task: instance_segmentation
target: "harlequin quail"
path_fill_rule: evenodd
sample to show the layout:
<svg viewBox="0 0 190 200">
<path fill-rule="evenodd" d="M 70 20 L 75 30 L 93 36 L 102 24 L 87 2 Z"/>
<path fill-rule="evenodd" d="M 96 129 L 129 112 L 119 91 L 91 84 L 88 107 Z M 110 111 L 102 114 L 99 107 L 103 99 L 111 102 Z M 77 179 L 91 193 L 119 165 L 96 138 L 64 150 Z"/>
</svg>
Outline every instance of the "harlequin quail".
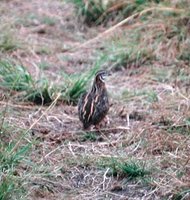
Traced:
<svg viewBox="0 0 190 200">
<path fill-rule="evenodd" d="M 88 129 L 91 125 L 95 125 L 95 127 L 97 127 L 107 114 L 109 109 L 109 105 L 108 96 L 105 84 L 105 77 L 111 74 L 104 70 L 101 70 L 96 73 L 94 81 L 91 89 L 87 94 L 87 92 L 81 95 L 78 105 L 78 112 L 80 121 L 83 123 L 83 127 L 84 129 Z"/>
</svg>

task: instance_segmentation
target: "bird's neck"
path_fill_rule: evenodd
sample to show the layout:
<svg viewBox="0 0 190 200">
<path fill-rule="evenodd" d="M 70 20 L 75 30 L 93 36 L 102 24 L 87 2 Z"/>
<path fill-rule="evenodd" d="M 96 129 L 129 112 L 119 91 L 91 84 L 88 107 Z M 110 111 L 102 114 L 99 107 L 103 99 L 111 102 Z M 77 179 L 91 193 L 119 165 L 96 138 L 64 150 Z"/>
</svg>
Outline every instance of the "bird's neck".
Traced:
<svg viewBox="0 0 190 200">
<path fill-rule="evenodd" d="M 92 87 L 92 92 L 95 93 L 101 91 L 105 89 L 105 83 L 98 79 L 99 80 L 95 80 Z"/>
</svg>

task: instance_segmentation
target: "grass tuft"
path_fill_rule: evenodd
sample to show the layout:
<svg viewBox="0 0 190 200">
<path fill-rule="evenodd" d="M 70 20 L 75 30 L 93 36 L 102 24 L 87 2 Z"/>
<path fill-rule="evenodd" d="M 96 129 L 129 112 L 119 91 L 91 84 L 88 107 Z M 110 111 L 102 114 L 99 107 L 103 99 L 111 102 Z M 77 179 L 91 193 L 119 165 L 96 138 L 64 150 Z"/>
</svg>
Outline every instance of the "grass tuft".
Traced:
<svg viewBox="0 0 190 200">
<path fill-rule="evenodd" d="M 23 66 L 14 64 L 7 60 L 4 60 L 0 61 L 0 76 L 1 84 L 0 82 L 1 87 L 3 87 L 9 90 L 24 91 L 29 89 L 33 84 L 33 80 L 31 76 Z"/>
<path fill-rule="evenodd" d="M 26 155 L 28 154 L 30 148 L 30 144 L 23 145 L 19 145 L 17 149 L 18 150 L 13 151 L 14 148 L 16 143 L 16 139 L 11 134 L 14 127 L 6 125 L 4 128 L 4 124 L 1 124 L 1 131 L 0 138 L 2 138 L 4 134 L 12 136 L 6 139 L 8 140 L 1 139 L 0 142 L 0 194 L 0 199 L 2 200 L 6 200 L 11 199 L 9 200 L 15 199 L 19 199 L 23 195 L 24 189 L 21 185 L 22 185 L 19 172 L 20 166 L 22 162 L 26 159 Z M 23 133 L 21 129 L 17 129 L 16 135 L 17 134 Z M 3 121 L 0 123 L 3 123 L 4 119 Z"/>
<path fill-rule="evenodd" d="M 135 99 L 139 99 L 141 101 L 145 100 L 145 101 L 149 103 L 153 103 L 158 101 L 158 96 L 156 92 L 157 91 L 151 90 L 153 89 L 146 90 L 142 90 L 138 89 L 140 90 L 129 91 L 131 90 L 124 90 L 122 94 L 122 100 L 128 102 Z"/>
<path fill-rule="evenodd" d="M 142 165 L 143 165 L 145 164 L 141 164 L 137 162 L 132 161 L 132 162 L 123 163 L 119 163 L 118 166 L 118 168 L 121 172 L 121 174 L 126 175 L 131 179 L 138 177 L 143 177 L 149 173 Z"/>
<path fill-rule="evenodd" d="M 90 81 L 96 72 L 99 68 L 99 65 L 94 66 L 92 69 L 81 75 L 76 74 L 72 75 L 69 75 L 65 73 L 63 73 L 64 80 L 64 84 L 62 92 L 62 96 L 63 100 L 70 104 L 77 104 L 78 100 L 82 93 L 83 93 L 86 91 L 87 85 Z"/>
<path fill-rule="evenodd" d="M 126 69 L 131 67 L 138 68 L 142 66 L 142 65 L 151 64 L 155 62 L 160 62 L 164 64 L 173 65 L 179 62 L 183 61 L 188 64 L 189 62 L 189 32 L 188 25 L 190 21 L 188 12 L 184 9 L 178 10 L 173 9 L 169 10 L 163 5 L 157 5 L 153 11 L 142 15 L 135 20 L 126 25 L 125 31 L 123 31 L 123 35 L 119 34 L 121 35 L 112 38 L 112 42 L 105 43 L 105 49 L 103 53 L 104 56 L 107 56 L 107 62 L 110 68 L 114 70 Z M 134 2 L 139 9 L 133 8 L 138 12 L 142 10 L 142 12 L 146 10 L 147 5 L 151 5 L 146 1 Z M 128 6 L 134 5 L 131 2 Z M 152 7 L 154 8 L 154 1 Z M 158 12 L 157 9 L 161 11 L 162 12 Z M 139 7 L 144 6 L 141 8 Z"/>
<path fill-rule="evenodd" d="M 36 104 L 41 105 L 45 105 L 51 103 L 53 101 L 53 97 L 54 91 L 55 89 L 51 87 L 47 79 L 43 78 L 35 82 L 35 86 L 32 90 L 32 88 L 28 91 L 27 92 L 25 99 L 26 99 L 35 103 Z"/>
<path fill-rule="evenodd" d="M 5 52 L 11 52 L 19 48 L 20 46 L 21 45 L 17 42 L 19 41 L 15 39 L 15 36 L 13 36 L 13 33 L 0 30 L 3 31 L 0 34 L 0 51 L 4 53 Z"/>
<path fill-rule="evenodd" d="M 88 25 L 92 25 L 96 23 L 99 18 L 105 11 L 105 10 L 101 4 L 102 3 L 98 3 L 93 0 L 90 0 L 86 2 L 82 0 L 73 0 L 68 2 L 72 2 L 74 4 L 77 11 L 79 17 L 84 23 Z"/>
<path fill-rule="evenodd" d="M 80 0 L 73 0 L 71 1 L 75 6 L 76 10 L 78 14 L 79 18 L 81 18 L 84 23 L 88 25 L 98 25 L 103 24 L 107 25 L 110 21 L 113 24 L 119 22 L 133 14 L 137 12 L 141 11 L 149 6 L 148 2 L 154 4 L 152 5 L 156 5 L 160 3 L 160 1 L 158 0 L 147 1 L 145 0 L 139 0 L 133 1 L 135 0 L 127 1 L 120 0 L 118 1 L 100 1 L 92 0 L 88 1 Z"/>
<path fill-rule="evenodd" d="M 118 161 L 117 159 L 113 158 L 110 159 L 106 161 L 108 162 L 103 162 L 103 166 L 105 167 L 109 167 L 111 175 L 116 176 L 122 177 L 122 178 L 126 177 L 130 179 L 141 178 L 145 176 L 146 175 L 150 174 L 150 171 L 145 168 L 145 163 L 138 161 L 130 160 L 126 162 Z"/>
<path fill-rule="evenodd" d="M 183 190 L 177 194 L 175 196 L 174 194 L 173 200 L 178 200 L 189 199 L 190 195 L 190 189 L 185 189 Z"/>
<path fill-rule="evenodd" d="M 61 91 L 62 95 L 62 99 L 69 104 L 76 104 L 80 96 L 86 89 L 88 84 L 96 72 L 100 65 L 97 65 L 93 68 L 85 73 L 81 75 L 69 75 L 63 72 L 64 81 L 64 85 L 59 86 L 51 85 L 48 79 L 42 78 L 38 80 L 34 80 L 32 76 L 28 72 L 25 67 L 11 62 L 6 60 L 0 62 L 0 79 L 1 81 L 0 86 L 5 89 L 12 91 L 25 92 L 22 95 L 22 99 L 30 101 L 36 104 L 43 104 L 41 105 L 52 103 L 54 94 L 58 91 Z"/>
<path fill-rule="evenodd" d="M 34 80 L 32 76 L 29 73 L 24 66 L 19 65 L 6 60 L 0 62 L 0 79 L 1 81 L 0 86 L 5 89 L 21 92 L 25 92 L 24 93 L 22 97 L 23 99 L 31 101 L 37 104 L 47 104 L 52 102 L 52 96 L 54 91 L 52 87 L 50 87 L 50 85 L 47 79 L 43 78 L 39 80 Z"/>
<path fill-rule="evenodd" d="M 84 136 L 83 134 L 82 141 L 89 141 L 93 142 L 97 140 L 97 134 L 92 132 L 87 132 L 87 134 L 86 132 Z"/>
</svg>

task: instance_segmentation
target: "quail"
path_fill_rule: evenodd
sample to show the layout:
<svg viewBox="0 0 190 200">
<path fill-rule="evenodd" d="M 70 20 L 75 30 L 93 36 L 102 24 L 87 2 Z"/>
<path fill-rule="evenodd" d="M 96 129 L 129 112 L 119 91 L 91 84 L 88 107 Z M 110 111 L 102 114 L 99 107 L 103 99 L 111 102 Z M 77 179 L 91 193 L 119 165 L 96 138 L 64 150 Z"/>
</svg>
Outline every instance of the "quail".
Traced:
<svg viewBox="0 0 190 200">
<path fill-rule="evenodd" d="M 110 75 L 109 71 L 101 70 L 96 73 L 92 87 L 90 91 L 88 92 L 83 93 L 80 98 L 78 104 L 78 110 L 79 118 L 83 125 L 83 129 L 88 129 L 91 125 L 95 125 L 96 128 L 106 116 L 108 112 L 109 108 L 109 103 L 107 90 L 105 84 L 105 80 L 106 76 Z"/>
</svg>

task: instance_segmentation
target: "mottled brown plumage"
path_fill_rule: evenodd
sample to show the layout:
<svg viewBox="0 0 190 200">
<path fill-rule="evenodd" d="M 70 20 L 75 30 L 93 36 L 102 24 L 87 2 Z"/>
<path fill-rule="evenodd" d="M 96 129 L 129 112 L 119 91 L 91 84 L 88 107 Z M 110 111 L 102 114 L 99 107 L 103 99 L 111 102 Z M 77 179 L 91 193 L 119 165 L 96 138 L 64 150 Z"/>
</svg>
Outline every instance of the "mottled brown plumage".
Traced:
<svg viewBox="0 0 190 200">
<path fill-rule="evenodd" d="M 78 106 L 78 112 L 80 121 L 83 123 L 83 128 L 86 129 L 93 125 L 97 126 L 105 117 L 106 116 L 109 109 L 109 105 L 108 96 L 104 80 L 105 76 L 109 75 L 109 73 L 107 71 L 101 70 L 96 73 L 96 74 L 91 90 L 87 93 L 82 94 L 79 101 Z"/>
</svg>

